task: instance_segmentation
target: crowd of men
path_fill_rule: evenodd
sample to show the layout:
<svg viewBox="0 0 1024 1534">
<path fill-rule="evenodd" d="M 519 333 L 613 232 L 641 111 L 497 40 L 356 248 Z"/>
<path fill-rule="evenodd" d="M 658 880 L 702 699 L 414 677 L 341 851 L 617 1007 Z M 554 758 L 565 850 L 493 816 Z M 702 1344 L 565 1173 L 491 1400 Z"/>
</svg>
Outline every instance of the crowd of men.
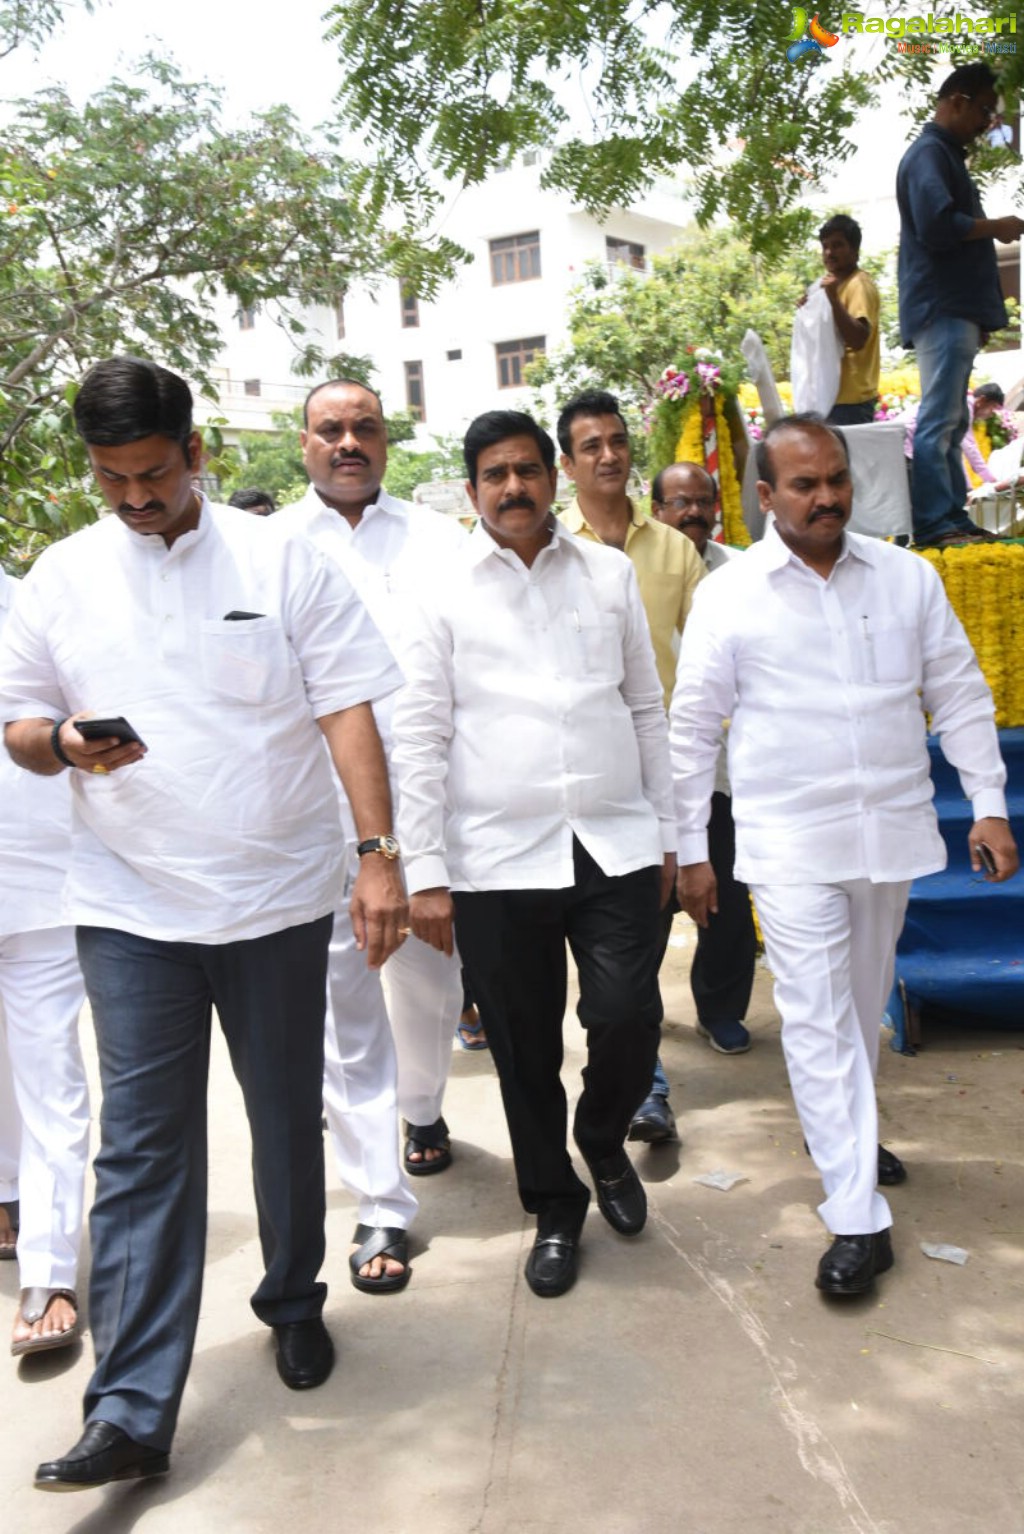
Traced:
<svg viewBox="0 0 1024 1534">
<path fill-rule="evenodd" d="M 535 1295 L 554 1299 L 575 1283 L 591 1190 L 605 1222 L 627 1239 L 645 1227 L 647 1196 L 625 1145 L 675 1137 L 660 1047 L 659 970 L 674 912 L 687 911 L 700 932 L 691 979 L 700 1033 L 722 1056 L 744 1053 L 756 947 L 749 892 L 760 914 L 797 1114 L 826 1195 L 818 1210 L 831 1238 L 814 1278 L 826 1295 L 862 1294 L 894 1260 L 884 1186 L 907 1174 L 877 1137 L 878 1032 L 911 880 L 945 863 L 931 800 L 925 714 L 973 804 L 971 864 L 997 882 L 1017 872 L 990 692 L 933 568 L 907 551 L 849 532 L 853 491 L 842 428 L 811 415 L 776 421 L 756 450 L 765 538 L 740 557 L 714 541 L 715 483 L 699 464 L 674 464 L 655 479 L 650 519 L 629 498 L 630 440 L 615 396 L 592 390 L 565 404 L 556 432 L 574 500 L 556 517 L 557 445 L 528 413 L 496 409 L 475 418 L 463 441 L 473 532 L 386 493 L 386 427 L 378 395 L 349 379 L 320 384 L 306 399 L 301 444 L 310 488 L 296 507 L 216 506 L 196 487 L 202 451 L 186 383 L 155 363 L 119 356 L 92 367 L 74 399 L 75 422 L 110 515 L 46 550 L 16 592 L 1 586 L 0 713 L 6 735 L 0 980 L 10 1078 L 0 1070 L 0 1255 L 19 1259 L 23 1289 L 11 1347 L 17 1355 L 67 1345 L 75 1335 L 88 1110 L 76 1029 L 84 984 L 95 1025 L 102 1095 L 88 1302 L 96 1355 L 79 1442 L 35 1472 L 40 1490 L 74 1490 L 166 1472 L 198 1321 L 206 1233 L 206 1079 L 214 1008 L 246 1103 L 263 1269 L 250 1303 L 272 1335 L 279 1379 L 296 1391 L 324 1383 L 335 1355 L 324 1321 L 324 1115 L 341 1177 L 359 1206 L 348 1264 L 358 1290 L 384 1296 L 408 1284 L 412 1179 L 443 1173 L 453 1162 L 443 1100 L 465 976 L 494 1054 L 521 1203 L 537 1226 L 524 1277 Z M 586 1178 L 571 1157 L 562 1064 L 568 950 L 576 963 L 587 1060 L 571 1129 Z"/>
</svg>

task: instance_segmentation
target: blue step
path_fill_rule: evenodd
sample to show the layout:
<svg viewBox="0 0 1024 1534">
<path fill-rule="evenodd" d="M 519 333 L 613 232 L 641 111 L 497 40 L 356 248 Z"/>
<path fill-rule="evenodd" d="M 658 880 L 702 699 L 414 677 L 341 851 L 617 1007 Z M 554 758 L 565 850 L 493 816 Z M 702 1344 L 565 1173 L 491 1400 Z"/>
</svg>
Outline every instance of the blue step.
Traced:
<svg viewBox="0 0 1024 1534">
<path fill-rule="evenodd" d="M 936 737 L 928 740 L 939 825 L 949 854 L 948 869 L 913 882 L 905 926 L 897 949 L 896 982 L 887 1010 L 896 1030 L 892 1048 L 908 1053 L 908 1023 L 902 997 L 917 1012 L 930 1005 L 966 1024 L 981 1022 L 1008 1027 L 1024 1027 L 1024 875 L 1005 884 L 991 885 L 970 869 L 966 837 L 974 818 L 956 772 L 943 758 Z M 1009 816 L 1018 845 L 1024 845 L 1024 728 L 1000 731 L 1000 747 L 1007 766 Z"/>
</svg>

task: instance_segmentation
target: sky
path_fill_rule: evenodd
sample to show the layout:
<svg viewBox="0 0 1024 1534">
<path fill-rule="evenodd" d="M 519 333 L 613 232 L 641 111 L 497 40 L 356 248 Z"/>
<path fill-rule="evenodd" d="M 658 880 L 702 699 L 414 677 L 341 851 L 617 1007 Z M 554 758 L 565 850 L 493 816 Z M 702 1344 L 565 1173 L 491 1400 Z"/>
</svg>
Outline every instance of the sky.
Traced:
<svg viewBox="0 0 1024 1534">
<path fill-rule="evenodd" d="M 285 101 L 309 128 L 331 115 L 332 99 L 341 78 L 335 46 L 323 41 L 323 15 L 331 0 L 289 0 L 287 6 L 265 7 L 237 0 L 167 0 L 160 6 L 149 0 L 98 0 L 91 16 L 79 5 L 69 5 L 64 24 L 35 58 L 22 48 L 0 64 L 0 97 L 10 99 L 55 84 L 63 85 L 79 104 L 150 49 L 173 56 L 186 75 L 226 87 L 225 115 L 229 122 L 241 121 L 248 113 Z"/>
</svg>

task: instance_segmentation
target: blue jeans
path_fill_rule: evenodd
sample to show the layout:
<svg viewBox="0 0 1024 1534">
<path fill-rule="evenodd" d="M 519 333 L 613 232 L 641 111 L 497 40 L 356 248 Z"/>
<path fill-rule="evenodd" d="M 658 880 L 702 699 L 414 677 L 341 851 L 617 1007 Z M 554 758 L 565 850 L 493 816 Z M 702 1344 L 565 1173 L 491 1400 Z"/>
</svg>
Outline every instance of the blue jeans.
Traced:
<svg viewBox="0 0 1024 1534">
<path fill-rule="evenodd" d="M 922 395 L 914 439 L 911 497 L 914 541 L 922 543 L 964 528 L 969 522 L 966 512 L 967 484 L 962 462 L 962 439 L 970 423 L 967 393 L 971 371 L 982 337 L 977 323 L 941 315 L 913 340 L 920 374 Z"/>
<path fill-rule="evenodd" d="M 159 941 L 108 928 L 78 927 L 78 952 L 96 1031 L 103 1097 L 95 1199 L 90 1219 L 92 1262 L 89 1303 L 97 1364 L 85 1392 L 85 1419 L 107 1421 L 150 1447 L 169 1449 L 188 1370 L 199 1313 L 205 1251 L 207 1188 L 207 1083 L 212 1007 L 216 1007 L 246 1107 L 253 1143 L 252 1165 L 265 1273 L 251 1301 L 259 1319 L 271 1325 L 320 1316 L 327 1288 L 316 1279 L 324 1257 L 325 1188 L 321 1111 L 327 958 L 332 917 L 247 940 L 215 945 Z"/>
</svg>

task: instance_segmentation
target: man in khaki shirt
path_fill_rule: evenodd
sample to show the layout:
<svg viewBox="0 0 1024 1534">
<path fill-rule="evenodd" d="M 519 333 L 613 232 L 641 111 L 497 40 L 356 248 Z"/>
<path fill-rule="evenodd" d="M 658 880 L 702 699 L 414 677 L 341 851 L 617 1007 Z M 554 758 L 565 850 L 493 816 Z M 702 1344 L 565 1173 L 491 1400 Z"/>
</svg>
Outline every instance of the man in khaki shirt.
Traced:
<svg viewBox="0 0 1024 1534">
<path fill-rule="evenodd" d="M 557 429 L 563 471 L 576 483 L 576 497 L 559 519 L 577 535 L 624 550 L 633 563 L 652 638 L 666 709 L 670 701 L 675 678 L 677 641 L 689 612 L 694 590 L 707 571 L 692 542 L 669 527 L 644 516 L 625 493 L 632 463 L 628 434 L 614 394 L 591 390 L 572 399 L 560 413 Z"/>
<path fill-rule="evenodd" d="M 675 681 L 677 646 L 697 587 L 707 570 L 693 542 L 670 526 L 642 515 L 625 490 L 632 465 L 628 434 L 616 396 L 604 391 L 587 391 L 575 397 L 562 409 L 557 425 L 563 471 L 576 483 L 576 497 L 559 519 L 575 535 L 624 550 L 634 567 L 652 641 L 667 710 Z M 675 1120 L 668 1099 L 670 1086 L 658 1060 L 650 1094 L 633 1117 L 629 1139 L 661 1144 L 676 1139 Z M 662 914 L 663 928 L 659 967 L 667 944 L 673 913 L 679 908 L 671 897 Z"/>
</svg>

